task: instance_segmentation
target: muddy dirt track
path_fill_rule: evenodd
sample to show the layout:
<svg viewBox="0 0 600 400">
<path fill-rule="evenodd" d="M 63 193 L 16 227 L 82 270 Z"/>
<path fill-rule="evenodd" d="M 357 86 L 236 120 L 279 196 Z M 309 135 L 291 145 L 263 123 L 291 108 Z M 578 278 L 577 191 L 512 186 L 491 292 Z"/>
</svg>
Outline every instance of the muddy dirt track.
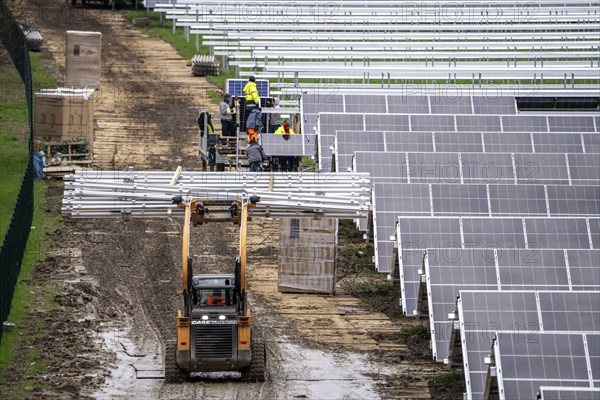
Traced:
<svg viewBox="0 0 600 400">
<path fill-rule="evenodd" d="M 367 311 L 356 298 L 342 294 L 333 296 L 284 295 L 276 291 L 278 224 L 276 220 L 253 221 L 249 228 L 249 279 L 254 316 L 267 342 L 269 380 L 259 384 L 240 383 L 237 373 L 195 375 L 191 381 L 180 385 L 163 384 L 162 363 L 165 339 L 174 337 L 176 310 L 182 306 L 180 291 L 181 220 L 165 218 L 145 220 L 65 220 L 62 228 L 53 235 L 53 245 L 47 260 L 38 267 L 35 279 L 54 281 L 59 288 L 56 310 L 34 312 L 43 318 L 53 340 L 35 344 L 44 348 L 50 361 L 49 372 L 42 377 L 49 385 L 44 389 L 32 389 L 31 398 L 108 398 L 174 399 L 189 398 L 220 399 L 277 399 L 300 398 L 316 399 L 429 398 L 426 379 L 437 370 L 427 357 L 415 356 L 408 342 L 403 342 L 399 327 L 382 314 Z M 207 80 L 191 76 L 186 63 L 168 44 L 142 34 L 111 10 L 71 8 L 62 0 L 34 0 L 32 4 L 32 16 L 45 40 L 44 60 L 60 82 L 64 69 L 64 32 L 69 29 L 103 32 L 102 83 L 95 105 L 96 130 L 94 147 L 96 164 L 104 170 L 122 169 L 130 165 L 138 169 L 198 169 L 196 115 L 199 106 L 210 107 L 216 116 L 215 105 L 209 105 L 206 95 Z M 231 272 L 238 245 L 237 228 L 229 224 L 211 224 L 193 229 L 192 249 L 194 273 Z M 57 212 L 62 194 L 60 184 L 50 186 L 50 212 Z"/>
</svg>

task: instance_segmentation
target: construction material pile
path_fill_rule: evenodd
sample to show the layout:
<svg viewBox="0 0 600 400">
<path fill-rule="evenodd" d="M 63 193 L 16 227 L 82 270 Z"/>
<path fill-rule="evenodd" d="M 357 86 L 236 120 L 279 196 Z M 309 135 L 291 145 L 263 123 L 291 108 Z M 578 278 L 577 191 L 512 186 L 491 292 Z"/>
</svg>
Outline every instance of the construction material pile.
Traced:
<svg viewBox="0 0 600 400">
<path fill-rule="evenodd" d="M 198 76 L 219 75 L 219 64 L 215 60 L 215 56 L 203 55 L 195 55 L 192 60 L 192 73 L 194 76 Z"/>
<path fill-rule="evenodd" d="M 365 218 L 369 212 L 371 195 L 371 184 L 368 174 L 352 173 L 263 173 L 241 172 L 191 172 L 139 171 L 78 171 L 73 175 L 66 176 L 62 212 L 73 217 L 158 217 L 182 215 L 183 211 L 173 201 L 174 196 L 181 196 L 184 200 L 193 198 L 198 199 L 235 201 L 242 196 L 259 196 L 260 200 L 249 216 L 282 217 Z"/>
<path fill-rule="evenodd" d="M 43 43 L 43 38 L 41 34 L 37 31 L 33 24 L 29 22 L 26 22 L 21 25 L 26 39 L 27 49 L 31 51 L 40 51 Z"/>
</svg>

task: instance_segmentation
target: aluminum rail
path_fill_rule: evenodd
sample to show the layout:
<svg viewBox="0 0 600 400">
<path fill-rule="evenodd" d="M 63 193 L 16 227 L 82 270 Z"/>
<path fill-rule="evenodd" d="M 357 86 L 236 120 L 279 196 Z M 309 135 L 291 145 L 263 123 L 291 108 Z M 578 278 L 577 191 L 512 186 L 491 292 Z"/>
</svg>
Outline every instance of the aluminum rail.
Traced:
<svg viewBox="0 0 600 400">
<path fill-rule="evenodd" d="M 367 66 L 361 65 L 320 65 L 316 62 L 313 68 L 309 65 L 279 65 L 269 64 L 260 67 L 266 72 L 256 72 L 252 69 L 239 71 L 240 77 L 247 77 L 253 75 L 257 78 L 298 78 L 302 79 L 311 78 L 340 79 L 409 79 L 421 78 L 438 79 L 475 79 L 479 76 L 483 79 L 534 79 L 536 74 L 538 79 L 563 79 L 564 75 L 569 78 L 573 75 L 577 79 L 599 79 L 597 67 L 578 65 L 547 65 L 534 67 L 530 66 L 511 66 L 504 62 L 493 66 L 482 63 L 478 65 L 473 63 L 456 66 L 443 62 L 433 66 L 428 65 L 424 62 L 420 64 L 402 65 L 393 62 L 388 65 Z"/>
<path fill-rule="evenodd" d="M 565 1 L 555 0 L 531 1 L 524 3 L 513 0 L 498 0 L 491 4 L 482 6 L 480 2 L 463 1 L 453 2 L 447 5 L 434 0 L 423 0 L 416 3 L 400 3 L 394 0 L 383 1 L 379 0 L 332 1 L 296 0 L 291 4 L 275 0 L 266 0 L 259 3 L 241 3 L 237 0 L 222 0 L 217 3 L 207 0 L 180 0 L 168 2 L 157 2 L 154 7 L 154 11 L 165 10 L 176 10 L 201 9 L 218 13 L 222 13 L 233 10 L 248 10 L 247 12 L 257 11 L 280 10 L 308 9 L 314 12 L 332 10 L 342 12 L 352 9 L 372 10 L 383 9 L 391 9 L 399 12 L 414 13 L 444 12 L 450 16 L 460 11 L 481 10 L 493 15 L 506 10 L 525 14 L 548 9 L 559 11 L 573 7 L 583 8 L 592 6 L 598 3 L 593 1 Z"/>
<path fill-rule="evenodd" d="M 342 50 L 314 49 L 309 51 L 305 50 L 294 51 L 262 50 L 247 52 L 214 52 L 218 55 L 221 53 L 237 60 L 254 60 L 264 62 L 285 62 L 285 60 L 323 60 L 338 59 L 359 61 L 360 58 L 378 59 L 391 59 L 404 62 L 414 59 L 433 58 L 442 62 L 446 59 L 456 60 L 478 58 L 484 59 L 486 58 L 511 60 L 515 58 L 524 59 L 547 59 L 554 58 L 590 60 L 600 60 L 600 47 L 594 46 L 582 51 L 576 51 L 546 50 L 538 51 L 531 49 L 527 51 L 517 51 L 508 49 L 504 51 L 495 50 L 487 51 L 476 50 L 472 51 L 467 50 L 445 51 L 413 51 L 409 50 L 399 51 L 381 51 L 348 49 Z"/>
<path fill-rule="evenodd" d="M 355 41 L 362 41 L 367 42 L 379 40 L 388 42 L 412 40 L 417 41 L 433 41 L 437 42 L 443 39 L 450 41 L 488 42 L 494 39 L 499 40 L 511 39 L 517 41 L 533 40 L 541 42 L 563 40 L 579 40 L 586 37 L 586 34 L 595 32 L 593 30 L 566 32 L 549 32 L 545 34 L 515 31 L 501 32 L 472 33 L 466 32 L 445 32 L 441 34 L 437 32 L 367 32 L 360 34 L 353 32 L 338 32 L 334 34 L 326 31 L 310 32 L 291 32 L 287 30 L 280 31 L 274 38 L 271 31 L 267 32 L 256 29 L 257 30 L 231 31 L 220 33 L 216 32 L 204 35 L 204 40 L 221 41 L 225 40 L 238 42 L 249 41 L 271 40 L 275 42 L 295 40 Z M 598 39 L 592 35 L 587 35 L 588 39 Z M 444 44 L 443 41 L 437 44 Z"/>
<path fill-rule="evenodd" d="M 293 26 L 300 26 L 304 24 L 312 24 L 322 22 L 313 16 L 306 16 L 298 17 L 285 21 L 281 15 L 252 15 L 248 16 L 240 15 L 195 15 L 186 14 L 180 15 L 167 13 L 166 18 L 172 20 L 176 27 L 195 27 L 203 24 L 243 24 L 286 23 Z M 517 16 L 494 18 L 491 22 L 489 16 L 481 16 L 477 18 L 467 17 L 469 23 L 462 26 L 476 26 L 479 28 L 492 22 L 508 24 L 513 30 L 517 26 L 529 28 L 529 24 L 538 24 L 542 23 L 556 25 L 569 23 L 582 23 L 593 24 L 598 23 L 600 15 L 592 15 L 584 13 L 576 14 L 563 15 L 547 15 Z M 425 22 L 423 16 L 389 15 L 332 15 L 322 19 L 327 24 L 341 24 L 353 26 L 364 24 L 404 24 L 411 27 L 417 24 L 434 24 L 439 25 L 457 23 L 442 16 L 435 18 L 428 18 Z"/>
<path fill-rule="evenodd" d="M 127 216 L 153 217 L 172 215 L 176 207 L 171 200 L 175 197 L 224 200 L 233 202 L 241 196 L 258 195 L 261 199 L 251 215 L 279 216 L 302 216 L 342 218 L 365 218 L 369 213 L 371 196 L 370 181 L 367 174 L 309 174 L 305 173 L 295 174 L 282 173 L 276 174 L 210 173 L 182 173 L 173 185 L 173 174 L 167 172 L 139 171 L 110 171 L 99 174 L 91 174 L 79 170 L 77 173 L 66 177 L 65 190 L 61 211 L 74 217 L 104 217 Z M 181 182 L 182 175 L 189 182 Z"/>
<path fill-rule="evenodd" d="M 594 78 L 600 78 L 597 67 L 600 58 L 584 58 L 565 61 L 548 59 L 540 60 L 521 60 L 515 65 L 513 58 L 500 61 L 472 61 L 459 58 L 436 59 L 423 57 L 423 59 L 397 60 L 372 60 L 368 58 L 343 61 L 323 61 L 316 63 L 290 60 L 284 62 L 232 61 L 230 64 L 251 72 L 260 69 L 266 72 L 331 72 L 369 74 L 377 74 L 408 71 L 419 69 L 427 71 L 441 71 L 447 74 L 453 74 L 459 72 L 463 75 L 473 73 L 484 73 L 498 75 L 509 75 L 516 70 L 518 74 L 529 73 L 542 73 L 549 76 L 566 73 Z"/>
<path fill-rule="evenodd" d="M 367 32 L 372 31 L 395 32 L 434 32 L 438 33 L 444 31 L 452 32 L 461 31 L 469 31 L 482 33 L 495 31 L 502 32 L 510 31 L 512 26 L 515 30 L 520 30 L 527 29 L 528 31 L 545 34 L 545 32 L 562 31 L 583 31 L 597 27 L 594 22 L 589 24 L 585 23 L 551 24 L 509 25 L 503 23 L 497 24 L 449 24 L 445 25 L 439 24 L 359 24 L 355 25 L 335 24 L 296 24 L 292 25 L 278 24 L 262 24 L 249 28 L 247 23 L 238 25 L 218 23 L 214 24 L 194 24 L 190 26 L 190 33 L 195 34 L 235 31 L 245 32 L 254 30 L 267 31 L 327 31 L 331 32 L 338 31 L 350 31 Z"/>
<path fill-rule="evenodd" d="M 295 87 L 294 84 L 274 81 L 270 83 L 272 95 L 294 96 L 309 95 L 313 93 L 322 95 L 365 94 L 372 95 L 374 90 L 385 90 L 384 94 L 409 96 L 416 95 L 445 95 L 449 93 L 455 93 L 459 96 L 479 95 L 484 96 L 489 96 L 490 92 L 500 95 L 539 97 L 550 96 L 588 96 L 593 95 L 597 96 L 600 91 L 600 84 L 590 85 L 583 87 L 579 86 L 575 88 L 564 89 L 564 85 L 555 85 L 545 84 L 544 86 L 519 84 L 482 84 L 482 88 L 468 84 L 453 84 L 449 86 L 437 84 L 417 83 L 395 84 L 391 85 L 350 83 L 305 83 L 299 82 Z"/>
<path fill-rule="evenodd" d="M 362 6 L 367 8 L 382 5 L 394 5 L 400 8 L 407 7 L 396 0 L 324 0 L 320 1 L 314 0 L 295 0 L 295 3 L 302 4 L 329 5 L 337 5 L 341 6 L 352 5 Z M 598 4 L 598 1 L 568 0 L 534 0 L 530 1 L 525 5 L 517 0 L 495 0 L 493 4 L 506 4 L 527 9 L 537 5 L 569 5 L 582 4 L 580 5 Z M 180 5 L 201 4 L 208 4 L 216 7 L 220 5 L 233 4 L 239 4 L 238 0 L 222 0 L 217 3 L 210 0 L 177 0 L 176 4 Z M 421 0 L 418 4 L 439 6 L 439 0 Z M 473 4 L 479 4 L 463 0 L 452 3 L 457 7 L 461 5 L 467 7 Z M 259 4 L 281 4 L 281 0 L 262 0 Z M 410 7 L 415 7 L 412 3 L 408 3 Z M 170 4 L 165 2 L 163 4 Z"/>
<path fill-rule="evenodd" d="M 267 7 L 252 7 L 247 4 L 240 6 L 236 5 L 221 8 L 199 5 L 176 5 L 171 7 L 165 6 L 155 8 L 155 12 L 164 13 L 166 17 L 171 19 L 183 16 L 192 17 L 204 17 L 220 20 L 233 17 L 244 18 L 246 22 L 262 17 L 277 18 L 282 22 L 289 23 L 302 18 L 310 18 L 314 21 L 320 19 L 332 21 L 336 18 L 355 17 L 382 17 L 410 19 L 417 19 L 421 22 L 441 21 L 449 23 L 457 22 L 461 20 L 490 22 L 506 19 L 516 18 L 524 22 L 539 18 L 551 18 L 558 19 L 576 17 L 592 17 L 600 14 L 599 10 L 592 5 L 582 6 L 561 6 L 549 5 L 531 10 L 525 10 L 521 8 L 501 6 L 496 8 L 475 3 L 467 8 L 454 7 L 450 4 L 438 7 L 402 8 L 386 6 L 382 7 L 356 7 L 324 8 L 316 9 L 311 5 L 283 3 Z"/>
</svg>

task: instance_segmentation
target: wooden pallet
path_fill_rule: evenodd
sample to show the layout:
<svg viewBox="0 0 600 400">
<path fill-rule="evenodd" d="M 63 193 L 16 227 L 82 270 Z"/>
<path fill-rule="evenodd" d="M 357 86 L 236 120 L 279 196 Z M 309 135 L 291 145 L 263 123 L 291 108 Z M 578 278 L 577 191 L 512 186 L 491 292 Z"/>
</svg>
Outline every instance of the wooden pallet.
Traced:
<svg viewBox="0 0 600 400">
<path fill-rule="evenodd" d="M 76 146 L 80 146 L 85 145 L 90 146 L 90 143 L 86 139 L 69 142 L 50 142 L 36 141 L 36 148 L 43 149 L 46 155 L 48 166 L 80 165 L 87 166 L 93 164 L 93 151 L 83 152 L 77 151 Z M 49 160 L 60 152 L 62 159 L 60 162 L 50 162 Z M 64 147 L 68 148 L 66 152 L 64 152 Z"/>
</svg>

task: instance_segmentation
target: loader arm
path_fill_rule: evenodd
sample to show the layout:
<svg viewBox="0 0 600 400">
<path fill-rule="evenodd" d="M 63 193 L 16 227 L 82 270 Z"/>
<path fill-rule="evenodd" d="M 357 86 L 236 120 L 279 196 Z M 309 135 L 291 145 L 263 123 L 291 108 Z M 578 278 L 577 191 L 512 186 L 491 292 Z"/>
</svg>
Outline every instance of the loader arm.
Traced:
<svg viewBox="0 0 600 400">
<path fill-rule="evenodd" d="M 191 311 L 190 293 L 192 292 L 191 282 L 192 273 L 191 268 L 191 262 L 189 250 L 190 250 L 190 235 L 191 213 L 191 203 L 183 203 L 184 211 L 184 224 L 183 229 L 182 252 L 182 293 L 184 300 L 184 316 L 188 318 Z"/>
<path fill-rule="evenodd" d="M 246 203 L 242 199 L 241 203 L 240 230 L 240 292 L 242 297 L 245 298 L 246 296 L 247 281 L 246 276 L 246 258 L 247 250 L 246 252 L 247 240 L 247 227 L 249 208 L 250 204 L 246 199 Z"/>
</svg>

